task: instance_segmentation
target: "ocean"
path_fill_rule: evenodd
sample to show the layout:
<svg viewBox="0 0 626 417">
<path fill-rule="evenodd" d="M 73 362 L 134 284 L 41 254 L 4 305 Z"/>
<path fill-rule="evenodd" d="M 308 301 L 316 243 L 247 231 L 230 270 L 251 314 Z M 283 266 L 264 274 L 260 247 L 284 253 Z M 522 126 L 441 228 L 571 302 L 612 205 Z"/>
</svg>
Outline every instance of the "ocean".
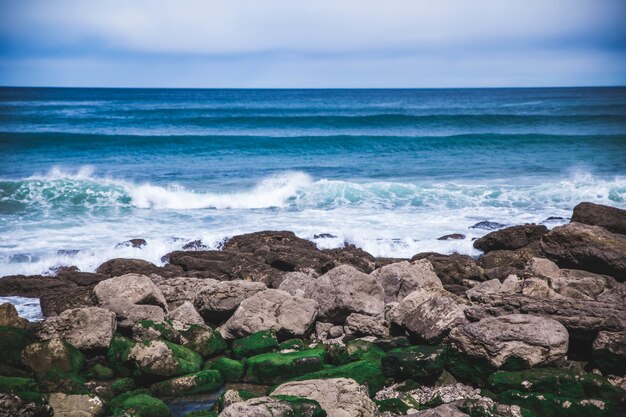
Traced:
<svg viewBox="0 0 626 417">
<path fill-rule="evenodd" d="M 584 200 L 626 208 L 626 88 L 334 90 L 260 90 L 0 88 L 0 276 L 14 274 L 48 274 L 60 265 L 73 265 L 90 272 L 103 262 L 114 257 L 142 258 L 159 265 L 163 255 L 197 239 L 213 249 L 231 235 L 262 230 L 289 230 L 326 248 L 352 243 L 378 256 L 408 257 L 424 251 L 478 255 L 471 241 L 491 230 L 469 227 L 483 220 L 508 225 L 535 222 L 551 227 L 568 222 L 573 207 Z M 140 249 L 118 244 L 133 238 L 144 238 L 148 244 Z M 464 233 L 466 239 L 442 241 L 437 238 L 450 233 Z"/>
</svg>

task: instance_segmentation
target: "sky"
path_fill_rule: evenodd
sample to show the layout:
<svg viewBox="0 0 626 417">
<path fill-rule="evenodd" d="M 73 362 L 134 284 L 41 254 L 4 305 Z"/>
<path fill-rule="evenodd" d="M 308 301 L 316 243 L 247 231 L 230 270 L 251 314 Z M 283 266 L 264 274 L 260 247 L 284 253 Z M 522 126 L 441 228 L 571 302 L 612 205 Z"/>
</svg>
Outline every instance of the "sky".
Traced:
<svg viewBox="0 0 626 417">
<path fill-rule="evenodd" d="M 626 0 L 222 0 L 0 0 L 0 86 L 259 88 L 427 88 L 626 85 Z"/>
</svg>

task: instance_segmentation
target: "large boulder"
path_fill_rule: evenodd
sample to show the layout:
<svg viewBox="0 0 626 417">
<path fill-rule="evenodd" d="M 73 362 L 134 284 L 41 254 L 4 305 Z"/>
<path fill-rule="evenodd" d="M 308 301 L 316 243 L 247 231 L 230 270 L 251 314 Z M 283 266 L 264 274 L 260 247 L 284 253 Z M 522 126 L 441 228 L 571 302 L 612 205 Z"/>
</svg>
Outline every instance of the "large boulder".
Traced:
<svg viewBox="0 0 626 417">
<path fill-rule="evenodd" d="M 34 343 L 26 347 L 22 353 L 22 359 L 24 363 L 33 373 L 39 377 L 46 375 L 50 370 L 58 370 L 66 372 L 77 373 L 83 367 L 85 360 L 84 355 L 74 347 L 62 339 L 53 339 L 45 341 Z"/>
<path fill-rule="evenodd" d="M 96 268 L 96 273 L 105 275 L 109 277 L 116 277 L 128 274 L 132 274 L 149 275 L 153 273 L 158 274 L 162 271 L 157 266 L 145 260 L 137 259 L 116 258 L 107 261 Z"/>
<path fill-rule="evenodd" d="M 411 257 L 411 262 L 422 259 L 426 259 L 430 261 L 437 275 L 447 290 L 461 296 L 470 287 L 469 282 L 476 281 L 484 281 L 485 279 L 483 268 L 479 265 L 475 259 L 469 256 L 457 254 L 445 255 L 434 253 L 421 253 Z"/>
<path fill-rule="evenodd" d="M 311 279 L 303 289 L 304 297 L 316 300 L 319 304 L 319 316 L 321 320 L 338 323 L 343 323 L 350 314 L 356 313 L 374 316 L 381 316 L 384 311 L 384 289 L 377 278 L 363 273 L 348 265 L 342 265 L 333 269 L 316 279 Z"/>
<path fill-rule="evenodd" d="M 596 273 L 610 275 L 621 282 L 626 281 L 626 235 L 612 233 L 598 226 L 591 226 L 580 223 L 572 223 L 557 227 L 542 237 L 541 248 L 549 258 L 553 260 L 562 268 L 570 268 L 581 269 Z"/>
<path fill-rule="evenodd" d="M 197 294 L 206 289 L 216 286 L 219 282 L 218 280 L 207 278 L 176 277 L 168 279 L 161 280 L 155 283 L 161 291 L 168 303 L 172 303 L 182 301 L 190 301 L 194 300 Z"/>
<path fill-rule="evenodd" d="M 433 283 L 443 288 L 440 280 L 435 272 L 431 263 L 426 259 L 421 259 L 411 263 L 404 261 L 387 265 L 376 270 L 371 274 L 378 279 L 383 287 L 385 292 L 385 303 L 400 301 L 409 294 L 419 288 L 429 283 Z"/>
<path fill-rule="evenodd" d="M 197 353 L 184 347 L 169 342 L 158 340 L 152 340 L 132 344 L 125 354 L 121 356 L 132 366 L 137 369 L 143 374 L 157 376 L 180 376 L 200 371 L 202 363 L 202 357 Z"/>
<path fill-rule="evenodd" d="M 289 382 L 281 385 L 274 390 L 272 395 L 287 395 L 307 398 L 317 401 L 326 412 L 328 417 L 374 417 L 378 415 L 378 411 L 374 402 L 369 398 L 367 389 L 352 379 L 342 378 L 333 378 L 329 379 L 314 379 L 301 381 Z"/>
<path fill-rule="evenodd" d="M 268 289 L 255 294 L 241 302 L 234 314 L 222 327 L 221 331 L 223 336 L 227 339 L 241 338 L 261 330 L 273 329 L 283 339 L 304 337 L 309 333 L 315 321 L 318 309 L 318 303 L 314 300 L 293 296 L 284 290 Z"/>
<path fill-rule="evenodd" d="M 105 410 L 105 404 L 99 397 L 91 395 L 76 395 L 60 393 L 53 393 L 48 396 L 48 401 L 54 412 L 54 417 L 98 417 L 103 415 Z"/>
<path fill-rule="evenodd" d="M 433 408 L 420 411 L 413 413 L 407 415 L 407 417 L 470 417 L 470 415 L 463 412 L 458 409 L 455 405 L 451 404 L 443 404 Z"/>
<path fill-rule="evenodd" d="M 568 333 L 564 326 L 555 320 L 545 317 L 541 317 L 519 314 L 512 314 L 495 318 L 487 318 L 477 322 L 457 327 L 450 332 L 450 339 L 452 346 L 455 350 L 471 357 L 484 359 L 497 369 L 506 366 L 529 367 L 544 365 L 564 357 L 568 350 Z"/>
<path fill-rule="evenodd" d="M 27 328 L 29 323 L 26 319 L 19 317 L 16 309 L 14 305 L 10 303 L 4 303 L 0 305 L 0 326 L 3 326 L 16 328 L 23 329 Z"/>
<path fill-rule="evenodd" d="M 608 332 L 604 331 L 599 333 L 592 345 L 593 353 L 593 362 L 603 373 L 617 375 L 621 376 L 626 374 L 626 331 L 618 332 Z"/>
<path fill-rule="evenodd" d="M 304 400 L 299 398 L 283 397 L 278 398 L 267 396 L 248 399 L 245 401 L 240 401 L 229 404 L 224 409 L 219 415 L 221 417 L 289 417 L 295 416 L 310 417 L 321 417 L 326 414 L 322 413 L 318 403 L 311 400 Z"/>
<path fill-rule="evenodd" d="M 408 334 L 421 341 L 428 343 L 435 343 L 441 341 L 451 330 L 457 326 L 468 323 L 464 311 L 467 307 L 457 296 L 451 295 L 435 296 L 416 306 L 403 320 L 402 325 Z"/>
<path fill-rule="evenodd" d="M 544 234 L 549 231 L 544 225 L 529 224 L 510 227 L 492 232 L 474 241 L 473 246 L 477 249 L 481 250 L 486 253 L 495 250 L 515 250 L 526 246 L 534 242 L 539 241 Z"/>
<path fill-rule="evenodd" d="M 266 290 L 267 286 L 260 282 L 253 282 L 241 280 L 235 281 L 225 281 L 217 282 L 213 285 L 209 286 L 197 293 L 193 301 L 195 308 L 206 321 L 218 322 L 227 319 L 234 313 L 241 303 L 244 300 L 259 292 Z"/>
<path fill-rule="evenodd" d="M 0 409 L 1 415 L 9 417 L 52 417 L 54 413 L 51 406 L 44 401 L 32 399 L 24 399 L 13 393 L 0 393 Z"/>
<path fill-rule="evenodd" d="M 626 210 L 608 206 L 587 202 L 583 202 L 574 207 L 571 221 L 590 225 L 599 226 L 611 232 L 621 234 L 626 234 Z"/>
<path fill-rule="evenodd" d="M 43 340 L 59 338 L 63 338 L 77 348 L 82 350 L 97 349 L 105 349 L 109 347 L 111 340 L 116 329 L 116 317 L 114 313 L 106 309 L 95 307 L 89 308 L 81 308 L 64 311 L 60 316 L 50 318 L 44 321 L 36 334 Z"/>
</svg>

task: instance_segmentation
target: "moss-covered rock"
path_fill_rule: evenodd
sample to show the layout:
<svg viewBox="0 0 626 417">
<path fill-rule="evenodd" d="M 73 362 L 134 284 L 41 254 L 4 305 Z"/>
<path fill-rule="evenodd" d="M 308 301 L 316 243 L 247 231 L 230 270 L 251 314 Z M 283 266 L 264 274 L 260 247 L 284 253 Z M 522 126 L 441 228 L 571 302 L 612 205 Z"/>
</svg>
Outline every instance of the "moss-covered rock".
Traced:
<svg viewBox="0 0 626 417">
<path fill-rule="evenodd" d="M 160 396 L 179 396 L 206 393 L 215 391 L 223 385 L 224 379 L 218 370 L 204 370 L 196 373 L 179 377 L 156 383 L 150 386 L 150 390 L 153 395 Z"/>
<path fill-rule="evenodd" d="M 586 398 L 594 398 L 612 402 L 616 404 L 623 404 L 626 399 L 626 390 L 616 386 L 614 386 L 605 378 L 599 375 L 593 374 L 587 374 L 576 377 L 581 383 Z"/>
<path fill-rule="evenodd" d="M 34 343 L 27 346 L 22 353 L 22 357 L 23 361 L 33 373 L 40 377 L 52 370 L 59 370 L 74 373 L 78 373 L 82 368 L 85 362 L 85 357 L 81 352 L 67 342 L 61 339 L 53 339 Z"/>
<path fill-rule="evenodd" d="M 443 372 L 446 361 L 446 350 L 445 346 L 412 346 L 410 347 L 393 349 L 386 353 L 381 362 L 382 370 L 385 375 L 394 378 L 398 380 L 411 379 L 421 380 L 429 378 L 436 378 Z"/>
<path fill-rule="evenodd" d="M 371 342 L 361 339 L 358 339 L 347 342 L 344 346 L 337 344 L 328 345 L 328 354 L 330 362 L 336 365 L 341 365 L 362 360 L 366 360 L 374 362 L 380 362 L 385 353 L 382 349 Z"/>
<path fill-rule="evenodd" d="M 368 386 L 370 396 L 372 396 L 383 387 L 386 378 L 382 372 L 380 364 L 372 361 L 363 360 L 336 367 L 332 367 L 316 372 L 306 374 L 290 379 L 292 381 L 299 381 L 311 379 L 346 378 L 352 379 L 360 384 Z"/>
<path fill-rule="evenodd" d="M 460 381 L 476 386 L 482 387 L 487 385 L 487 379 L 497 369 L 484 358 L 466 356 L 466 354 L 458 352 L 453 349 L 448 349 L 447 353 L 446 370 Z"/>
<path fill-rule="evenodd" d="M 38 385 L 42 392 L 52 393 L 53 392 L 59 392 L 67 394 L 88 394 L 89 392 L 86 386 L 86 380 L 79 375 L 71 372 L 67 372 L 59 369 L 53 369 L 37 379 Z"/>
<path fill-rule="evenodd" d="M 133 371 L 128 361 L 128 355 L 135 344 L 133 341 L 119 334 L 115 334 L 113 337 L 107 352 L 107 357 L 109 365 L 117 376 L 127 377 L 132 375 Z"/>
<path fill-rule="evenodd" d="M 241 389 L 237 390 L 233 389 L 229 389 L 222 393 L 218 398 L 211 409 L 216 411 L 219 413 L 227 406 L 233 403 L 238 402 L 242 402 L 252 398 L 258 397 L 259 395 L 246 390 Z"/>
<path fill-rule="evenodd" d="M 398 348 L 407 347 L 411 345 L 410 341 L 409 341 L 408 337 L 404 336 L 397 336 L 395 337 L 375 340 L 373 343 L 382 349 L 386 352 L 390 350 Z"/>
<path fill-rule="evenodd" d="M 183 338 L 183 346 L 184 346 L 200 354 L 203 358 L 207 358 L 222 354 L 227 348 L 227 344 L 220 333 L 206 326 L 204 326 L 193 324 L 186 329 L 180 332 Z"/>
<path fill-rule="evenodd" d="M 219 357 L 210 360 L 205 363 L 204 369 L 213 369 L 219 371 L 223 377 L 226 382 L 239 382 L 243 379 L 244 375 L 244 364 L 239 361 L 225 357 Z"/>
<path fill-rule="evenodd" d="M 36 339 L 32 331 L 28 330 L 4 326 L 0 326 L 0 352 L 3 352 L 0 356 L 0 363 L 20 367 L 22 366 L 21 355 L 25 347 L 36 341 Z"/>
<path fill-rule="evenodd" d="M 407 413 L 410 408 L 408 405 L 398 398 L 388 398 L 390 399 L 378 400 L 374 400 L 380 412 L 387 412 L 395 414 L 403 415 Z"/>
<path fill-rule="evenodd" d="M 130 393 L 123 394 L 113 399 L 110 404 L 110 411 L 113 416 L 136 417 L 170 417 L 171 415 L 170 411 L 166 404 L 160 400 L 142 392 L 135 391 Z"/>
<path fill-rule="evenodd" d="M 276 395 L 271 397 L 288 402 L 291 406 L 293 414 L 293 417 L 325 417 L 327 416 L 326 412 L 322 409 L 320 405 L 317 401 L 305 398 L 286 395 Z"/>
<path fill-rule="evenodd" d="M 538 368 L 521 371 L 497 371 L 488 378 L 489 385 L 493 391 L 498 393 L 510 390 L 533 392 L 550 393 L 559 396 L 574 398 L 584 398 L 584 391 L 582 385 L 572 370 L 567 369 L 545 368 Z"/>
<path fill-rule="evenodd" d="M 233 341 L 232 346 L 232 352 L 234 357 L 240 359 L 274 351 L 278 348 L 278 343 L 275 331 L 273 330 L 264 330 L 252 334 L 246 337 Z"/>
<path fill-rule="evenodd" d="M 258 355 L 251 357 L 246 360 L 246 373 L 244 379 L 248 382 L 273 384 L 285 381 L 293 377 L 322 370 L 325 360 L 326 352 L 323 348 L 314 349 L 285 353 L 269 353 Z"/>
<path fill-rule="evenodd" d="M 512 404 L 517 405 L 524 409 L 528 410 L 538 417 L 615 417 L 618 411 L 613 404 L 601 400 L 593 399 L 575 399 L 558 396 L 548 393 L 522 392 L 514 390 L 510 390 L 500 393 L 500 402 L 504 404 Z"/>
<path fill-rule="evenodd" d="M 38 389 L 35 380 L 31 378 L 0 376 L 0 392 L 5 393 L 14 393 L 24 391 L 37 391 Z"/>
<path fill-rule="evenodd" d="M 114 379 L 114 371 L 110 368 L 101 364 L 97 363 L 90 370 L 84 374 L 87 378 L 91 379 L 102 380 L 110 380 Z"/>
<path fill-rule="evenodd" d="M 131 378 L 127 377 L 118 379 L 111 383 L 111 388 L 114 394 L 118 395 L 135 390 L 136 386 L 135 381 Z"/>
<path fill-rule="evenodd" d="M 307 347 L 304 341 L 300 339 L 291 339 L 283 342 L 279 344 L 278 349 L 279 351 L 286 350 L 303 350 Z"/>
</svg>

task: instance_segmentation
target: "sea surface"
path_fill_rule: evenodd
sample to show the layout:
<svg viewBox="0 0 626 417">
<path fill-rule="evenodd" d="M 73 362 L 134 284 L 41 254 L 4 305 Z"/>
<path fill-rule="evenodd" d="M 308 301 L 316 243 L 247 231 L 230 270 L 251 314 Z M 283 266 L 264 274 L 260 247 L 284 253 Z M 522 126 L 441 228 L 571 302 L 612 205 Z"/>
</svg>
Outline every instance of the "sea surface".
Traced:
<svg viewBox="0 0 626 417">
<path fill-rule="evenodd" d="M 485 220 L 506 225 L 534 222 L 552 227 L 567 222 L 573 207 L 582 200 L 626 208 L 626 88 L 346 90 L 40 89 L 0 88 L 0 275 L 49 273 L 60 265 L 74 265 L 91 272 L 101 263 L 113 257 L 136 257 L 160 264 L 162 255 L 196 239 L 215 249 L 228 236 L 260 230 L 291 230 L 324 248 L 353 243 L 376 255 L 406 257 L 422 251 L 455 252 L 477 255 L 471 240 L 490 231 L 470 226 Z M 132 238 L 144 238 L 148 244 L 141 249 L 118 244 Z M 449 233 L 465 233 L 466 239 L 442 241 L 436 238 Z"/>
</svg>

